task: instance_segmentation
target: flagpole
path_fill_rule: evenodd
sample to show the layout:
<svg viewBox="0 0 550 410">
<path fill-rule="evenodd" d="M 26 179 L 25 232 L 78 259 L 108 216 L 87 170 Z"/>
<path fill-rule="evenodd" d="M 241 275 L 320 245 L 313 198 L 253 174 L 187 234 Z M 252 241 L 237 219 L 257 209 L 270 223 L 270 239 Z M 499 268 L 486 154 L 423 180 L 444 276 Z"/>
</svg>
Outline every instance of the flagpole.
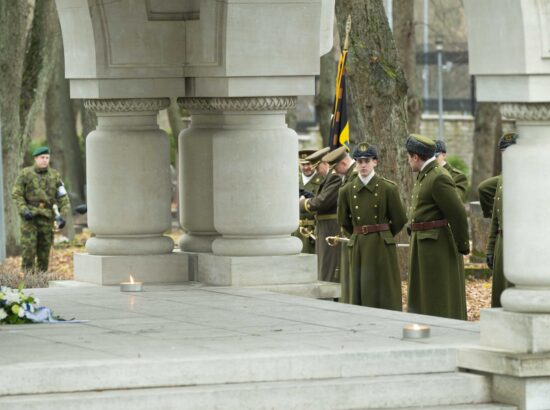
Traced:
<svg viewBox="0 0 550 410">
<path fill-rule="evenodd" d="M 346 51 L 350 50 L 349 49 L 349 35 L 351 31 L 351 14 L 349 14 L 347 19 L 345 29 L 345 37 L 343 50 Z"/>
</svg>

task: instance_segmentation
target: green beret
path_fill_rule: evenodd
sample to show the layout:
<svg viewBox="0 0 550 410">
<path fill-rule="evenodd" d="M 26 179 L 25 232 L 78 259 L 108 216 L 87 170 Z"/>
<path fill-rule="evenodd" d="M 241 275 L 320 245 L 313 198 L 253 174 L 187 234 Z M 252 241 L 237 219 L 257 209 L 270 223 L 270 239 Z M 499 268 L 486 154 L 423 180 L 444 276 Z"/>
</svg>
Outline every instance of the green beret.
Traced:
<svg viewBox="0 0 550 410">
<path fill-rule="evenodd" d="M 353 157 L 354 159 L 365 158 L 369 158 L 378 159 L 378 153 L 376 147 L 365 142 L 360 142 L 356 148 L 353 153 Z"/>
<path fill-rule="evenodd" d="M 407 139 L 405 146 L 406 146 L 407 151 L 416 154 L 421 155 L 425 157 L 430 157 L 434 156 L 436 146 L 435 141 L 428 137 L 422 135 L 416 134 L 411 134 Z"/>
<path fill-rule="evenodd" d="M 303 149 L 305 150 L 300 150 L 298 154 L 299 154 L 299 162 L 300 164 L 304 164 L 309 162 L 306 158 L 312 154 L 315 153 L 315 150 L 311 149 Z"/>
<path fill-rule="evenodd" d="M 33 158 L 34 157 L 44 154 L 49 154 L 49 148 L 46 146 L 36 148 L 32 153 Z"/>
<path fill-rule="evenodd" d="M 314 152 L 306 157 L 305 156 L 304 162 L 309 162 L 316 167 L 326 153 L 330 151 L 330 147 L 326 147 Z"/>
<path fill-rule="evenodd" d="M 519 134 L 517 133 L 511 132 L 503 135 L 499 140 L 499 150 L 502 151 L 506 150 L 509 146 L 516 144 L 518 137 L 519 139 Z"/>
<path fill-rule="evenodd" d="M 329 163 L 330 165 L 334 165 L 343 160 L 347 155 L 347 148 L 346 146 L 342 146 L 325 155 L 322 160 Z"/>
</svg>

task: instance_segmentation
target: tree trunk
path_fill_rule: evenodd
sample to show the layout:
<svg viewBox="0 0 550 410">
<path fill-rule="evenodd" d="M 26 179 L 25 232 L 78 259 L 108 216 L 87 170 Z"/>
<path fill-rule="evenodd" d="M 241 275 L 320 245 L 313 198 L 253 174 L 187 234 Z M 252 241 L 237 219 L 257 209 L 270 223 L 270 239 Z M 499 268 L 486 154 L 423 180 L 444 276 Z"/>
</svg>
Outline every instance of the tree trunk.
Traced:
<svg viewBox="0 0 550 410">
<path fill-rule="evenodd" d="M 419 90 L 416 73 L 416 40 L 415 36 L 414 1 L 393 0 L 393 6 L 394 36 L 397 47 L 399 51 L 399 62 L 403 69 L 408 86 L 407 98 L 408 128 L 409 133 L 418 133 L 420 129 L 420 125 L 422 108 L 422 100 L 419 95 Z"/>
<path fill-rule="evenodd" d="M 69 89 L 69 83 L 64 76 L 64 58 L 62 46 L 57 50 L 57 67 L 47 94 L 45 114 L 47 138 L 51 153 L 51 165 L 61 173 L 72 203 L 77 205 L 84 202 L 84 188 L 85 180 L 81 149 L 76 130 L 76 124 Z"/>
<path fill-rule="evenodd" d="M 366 141 L 373 143 L 378 147 L 380 159 L 377 171 L 382 175 L 396 182 L 400 187 L 404 199 L 408 204 L 412 182 L 412 173 L 408 165 L 404 144 L 407 137 L 407 109 L 406 105 L 407 85 L 403 71 L 399 65 L 397 52 L 381 0 L 342 0 L 337 2 L 336 13 L 342 40 L 345 32 L 345 23 L 348 15 L 352 15 L 352 25 L 347 66 L 348 114 L 350 118 L 350 138 L 353 142 Z"/>
<path fill-rule="evenodd" d="M 319 90 L 315 100 L 316 110 L 322 141 L 323 148 L 328 145 L 330 134 L 330 127 L 333 109 L 335 94 L 335 87 L 338 57 L 340 53 L 339 39 L 338 32 L 338 28 L 335 21 L 334 34 L 334 45 L 331 51 L 321 57 L 320 62 L 320 69 Z"/>
<path fill-rule="evenodd" d="M 16 254 L 19 235 L 19 216 L 11 198 L 11 189 L 22 163 L 23 151 L 21 137 L 21 126 L 19 108 L 26 45 L 28 32 L 27 27 L 28 19 L 32 17 L 32 7 L 25 1 L 0 1 L 0 73 L 0 96 L 0 120 L 2 143 L 3 167 L 4 171 L 3 180 L 4 190 L 3 194 L 5 218 L 6 250 L 7 256 Z"/>
<path fill-rule="evenodd" d="M 19 217 L 11 196 L 11 190 L 22 164 L 23 157 L 28 145 L 29 133 L 37 113 L 43 105 L 46 91 L 55 65 L 51 54 L 59 44 L 54 41 L 51 28 L 57 16 L 53 0 L 39 0 L 35 5 L 33 1 L 0 1 L 0 70 L 2 74 L 0 78 L 0 118 L 2 129 L 2 150 L 4 169 L 4 201 L 6 244 L 6 255 L 13 255 L 17 253 L 19 241 Z"/>
<path fill-rule="evenodd" d="M 470 196 L 470 200 L 475 201 L 479 200 L 477 187 L 481 181 L 494 175 L 500 173 L 501 156 L 497 147 L 497 142 L 502 133 L 502 123 L 500 109 L 498 103 L 481 102 L 477 104 L 475 116 L 474 139 L 474 153 Z"/>
</svg>

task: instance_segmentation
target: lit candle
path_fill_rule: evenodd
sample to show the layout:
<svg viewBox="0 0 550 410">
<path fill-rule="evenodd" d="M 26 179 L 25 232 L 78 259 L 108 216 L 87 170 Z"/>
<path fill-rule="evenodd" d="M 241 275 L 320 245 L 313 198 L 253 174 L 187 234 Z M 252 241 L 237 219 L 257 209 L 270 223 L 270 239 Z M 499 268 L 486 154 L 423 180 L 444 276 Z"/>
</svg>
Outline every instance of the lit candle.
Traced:
<svg viewBox="0 0 550 410">
<path fill-rule="evenodd" d="M 134 281 L 134 279 L 131 274 L 130 277 L 130 281 L 128 282 L 124 282 L 120 283 L 120 291 L 123 292 L 141 292 L 142 288 L 143 282 Z"/>
<path fill-rule="evenodd" d="M 425 325 L 413 324 L 408 324 L 403 329 L 403 338 L 407 339 L 411 339 L 428 338 L 430 335 L 430 330 L 429 326 Z"/>
</svg>

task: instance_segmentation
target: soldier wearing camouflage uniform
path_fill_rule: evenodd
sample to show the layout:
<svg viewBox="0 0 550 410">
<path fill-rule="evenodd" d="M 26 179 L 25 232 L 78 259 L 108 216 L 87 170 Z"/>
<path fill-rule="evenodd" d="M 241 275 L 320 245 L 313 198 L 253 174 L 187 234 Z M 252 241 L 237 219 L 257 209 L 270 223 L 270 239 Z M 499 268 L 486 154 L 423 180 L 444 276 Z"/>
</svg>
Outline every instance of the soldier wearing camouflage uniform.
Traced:
<svg viewBox="0 0 550 410">
<path fill-rule="evenodd" d="M 49 167 L 49 149 L 45 147 L 39 147 L 33 153 L 35 163 L 33 166 L 24 168 L 19 174 L 13 188 L 12 195 L 22 219 L 21 232 L 22 260 L 22 269 L 27 270 L 36 267 L 42 271 L 48 271 L 50 249 L 53 241 L 53 233 L 54 219 L 61 230 L 65 224 L 63 217 L 69 209 L 69 199 L 63 183 L 58 172 Z M 56 215 L 53 209 L 54 204 L 58 206 L 60 215 Z"/>
</svg>

